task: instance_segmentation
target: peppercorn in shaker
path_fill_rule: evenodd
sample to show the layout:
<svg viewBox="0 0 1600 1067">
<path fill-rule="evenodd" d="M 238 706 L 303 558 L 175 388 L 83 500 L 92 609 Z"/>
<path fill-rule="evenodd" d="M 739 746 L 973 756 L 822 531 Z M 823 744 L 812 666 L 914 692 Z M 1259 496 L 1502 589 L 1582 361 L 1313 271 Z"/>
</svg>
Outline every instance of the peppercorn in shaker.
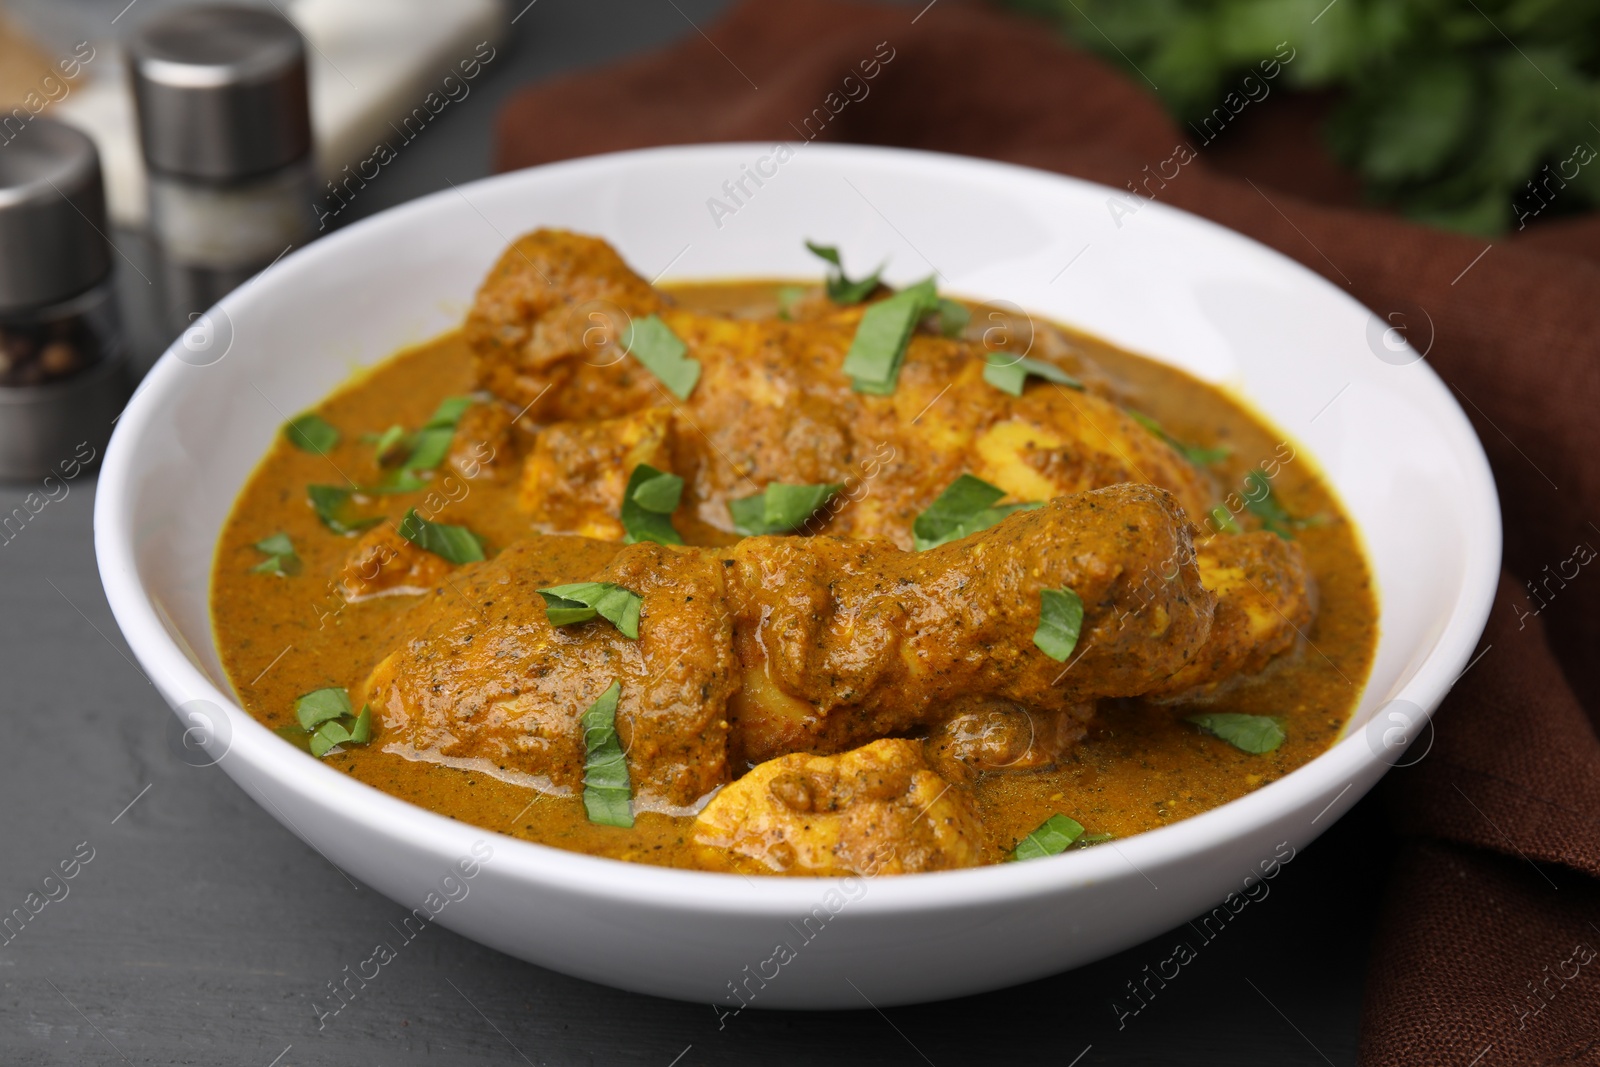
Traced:
<svg viewBox="0 0 1600 1067">
<path fill-rule="evenodd" d="M 73 128 L 42 116 L 0 149 L 0 479 L 38 478 L 55 472 L 58 465 L 101 452 L 126 396 L 126 370 L 121 330 L 112 290 L 102 178 L 98 154 L 90 138 Z"/>
<path fill-rule="evenodd" d="M 312 150 L 304 43 L 296 28 L 271 10 L 227 5 L 202 5 L 166 11 L 141 25 L 129 40 L 130 68 L 149 183 L 150 232 L 161 260 L 168 328 L 181 332 L 195 317 L 289 249 L 310 239 L 314 219 Z"/>
</svg>

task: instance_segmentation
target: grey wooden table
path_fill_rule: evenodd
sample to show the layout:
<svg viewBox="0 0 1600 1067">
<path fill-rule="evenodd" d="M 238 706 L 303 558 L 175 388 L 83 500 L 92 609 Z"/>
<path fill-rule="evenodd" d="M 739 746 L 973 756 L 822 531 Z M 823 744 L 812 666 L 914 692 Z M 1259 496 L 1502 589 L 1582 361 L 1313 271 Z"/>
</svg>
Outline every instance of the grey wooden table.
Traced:
<svg viewBox="0 0 1600 1067">
<path fill-rule="evenodd" d="M 310 1006 L 346 962 L 363 956 L 405 909 L 342 876 L 242 794 L 219 770 L 188 767 L 169 748 L 170 713 L 130 657 L 102 596 L 92 548 L 93 478 L 83 477 L 0 551 L 0 916 L 32 903 L 39 911 L 0 947 L 0 1064 L 365 1065 L 403 1062 L 651 1065 L 1044 1062 L 1055 1064 L 1353 1064 L 1368 934 L 1390 854 L 1380 814 L 1369 799 L 1283 870 L 1267 898 L 1247 909 L 1139 1013 L 1119 1020 L 1112 1002 L 1129 1003 L 1125 985 L 1169 955 L 1183 928 L 1076 972 L 968 1000 L 876 1012 L 744 1013 L 720 1029 L 714 1009 L 620 992 L 533 967 L 434 927 L 323 1030 Z M 514 23 L 512 44 L 460 107 L 452 108 L 366 190 L 352 212 L 363 215 L 487 172 L 491 121 L 499 102 L 519 84 L 697 32 L 722 4 L 714 0 L 537 0 Z M 0 513 L 8 513 L 34 487 L 0 484 Z M 126 287 L 135 324 L 147 322 L 137 284 Z M 65 860 L 76 877 L 44 882 Z M 158 339 L 142 326 L 146 354 Z"/>
</svg>

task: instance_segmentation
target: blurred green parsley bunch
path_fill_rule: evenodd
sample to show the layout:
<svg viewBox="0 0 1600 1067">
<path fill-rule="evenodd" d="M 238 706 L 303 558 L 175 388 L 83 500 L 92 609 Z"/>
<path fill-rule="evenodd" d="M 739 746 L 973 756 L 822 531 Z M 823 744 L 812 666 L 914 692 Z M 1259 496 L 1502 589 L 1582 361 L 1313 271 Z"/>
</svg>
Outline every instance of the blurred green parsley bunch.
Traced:
<svg viewBox="0 0 1600 1067">
<path fill-rule="evenodd" d="M 1156 94 L 1174 116 L 1188 122 L 1210 114 L 1255 66 L 1287 40 L 1295 58 L 1284 66 L 1280 86 L 1339 89 L 1342 98 L 1325 132 L 1335 156 L 1361 174 L 1370 197 L 1422 222 L 1488 235 L 1519 227 L 1536 216 L 1573 213 L 1600 202 L 1600 0 L 1089 0 L 1006 0 L 1015 8 L 1052 19 L 1078 43 L 1157 87 Z"/>
</svg>

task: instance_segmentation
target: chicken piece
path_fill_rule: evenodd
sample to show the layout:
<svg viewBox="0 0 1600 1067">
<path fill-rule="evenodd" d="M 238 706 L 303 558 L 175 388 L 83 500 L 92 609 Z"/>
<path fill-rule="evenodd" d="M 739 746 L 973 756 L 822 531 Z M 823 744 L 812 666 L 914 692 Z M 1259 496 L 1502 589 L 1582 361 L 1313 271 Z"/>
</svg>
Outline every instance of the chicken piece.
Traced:
<svg viewBox="0 0 1600 1067">
<path fill-rule="evenodd" d="M 929 769 L 917 741 L 885 738 L 836 756 L 790 754 L 761 764 L 717 794 L 694 821 L 693 840 L 699 847 L 731 855 L 731 866 L 761 873 L 823 876 L 896 874 L 977 866 L 982 860 L 984 835 L 969 793 Z"/>
<path fill-rule="evenodd" d="M 393 522 L 386 522 L 367 531 L 359 540 L 339 572 L 339 581 L 345 598 L 352 602 L 379 596 L 422 593 L 433 589 L 455 566 L 440 556 L 425 550 L 402 537 Z"/>
<path fill-rule="evenodd" d="M 484 479 L 495 480 L 514 467 L 517 458 L 511 412 L 500 402 L 474 404 L 464 412 L 455 429 L 447 462 L 452 469 L 469 480 Z"/>
<path fill-rule="evenodd" d="M 629 320 L 656 312 L 665 304 L 661 295 L 630 270 L 608 243 L 564 231 L 544 229 L 524 235 L 508 248 L 484 282 L 464 327 L 464 335 L 478 356 L 484 386 L 521 409 L 528 408 L 545 388 L 587 416 L 624 414 L 638 404 L 610 405 L 606 392 L 611 384 L 650 378 L 635 362 L 621 359 L 612 347 Z M 601 378 L 576 373 L 601 362 L 615 367 L 617 372 Z"/>
<path fill-rule="evenodd" d="M 585 754 L 580 715 L 614 680 L 622 683 L 616 725 L 627 759 L 637 807 L 686 815 L 690 805 L 728 779 L 725 704 L 736 677 L 731 658 L 731 623 L 723 605 L 723 565 L 714 555 L 645 543 L 623 547 L 611 542 L 554 536 L 512 544 L 491 561 L 462 568 L 454 582 L 411 609 L 409 636 L 375 668 L 364 690 L 391 748 L 412 758 L 482 767 L 562 795 L 581 787 Z M 638 640 L 630 640 L 602 620 L 558 628 L 549 624 L 538 589 L 588 577 L 620 584 L 645 598 Z"/>
<path fill-rule="evenodd" d="M 603 420 L 553 423 L 536 432 L 533 449 L 524 465 L 519 491 L 519 506 L 533 516 L 533 528 L 546 533 L 567 532 L 603 540 L 619 540 L 625 535 L 619 516 L 628 477 L 641 462 L 670 473 L 671 465 L 668 437 L 670 409 L 647 408 L 631 414 Z"/>
<path fill-rule="evenodd" d="M 924 742 L 928 760 L 938 772 L 953 781 L 966 781 L 979 771 L 1044 768 L 1055 764 L 1085 736 L 1087 724 L 1094 714 L 1094 705 L 1086 703 L 1048 712 L 1032 710 L 1024 706 L 995 703 L 963 709 L 938 723 Z"/>
<path fill-rule="evenodd" d="M 883 537 L 909 549 L 913 519 L 962 473 L 969 472 L 1004 489 L 1019 501 L 1040 501 L 1126 481 L 1165 487 L 1191 515 L 1203 515 L 1218 495 L 1208 477 L 1107 398 L 1103 375 L 1091 374 L 1085 392 L 1033 378 L 1018 398 L 983 382 L 986 350 L 982 342 L 921 331 L 912 336 L 896 390 L 889 397 L 856 393 L 841 368 L 865 308 L 841 308 L 792 321 L 701 314 L 672 307 L 598 239 L 541 230 L 520 240 L 504 254 L 482 287 L 466 324 L 482 383 L 539 421 L 609 418 L 657 406 L 672 412 L 675 471 L 686 479 L 685 506 L 705 525 L 724 532 L 733 530 L 727 503 L 775 483 L 845 485 L 847 502 L 833 513 L 823 532 L 854 538 Z M 596 328 L 593 337 L 603 353 L 586 346 L 571 317 L 601 292 L 627 317 L 657 313 L 701 365 L 701 377 L 687 400 L 681 402 L 619 345 L 620 331 Z M 1044 343 L 1029 358 L 1061 359 L 1067 369 L 1083 369 L 1083 357 L 1052 356 Z"/>
<path fill-rule="evenodd" d="M 1176 699 L 1192 699 L 1213 693 L 1230 680 L 1262 671 L 1271 659 L 1293 646 L 1310 624 L 1315 611 L 1316 585 L 1299 545 L 1264 530 L 1245 534 L 1214 536 L 1196 545 L 1196 559 L 1202 583 L 1218 597 L 1209 638 L 1197 656 L 1150 695 L 1170 696 Z"/>
<path fill-rule="evenodd" d="M 477 758 L 560 789 L 576 788 L 583 773 L 580 714 L 615 678 L 622 687 L 617 719 L 637 799 L 659 810 L 684 810 L 730 777 L 730 769 L 794 752 L 833 752 L 937 722 L 951 707 L 989 698 L 1053 715 L 1097 698 L 1146 693 L 1180 670 L 1206 642 L 1215 603 L 1199 582 L 1186 521 L 1169 494 L 1149 486 L 1124 485 L 1056 500 L 959 542 L 921 553 L 906 553 L 885 542 L 754 536 L 723 550 L 544 538 L 514 545 L 489 562 L 464 568 L 450 587 L 413 608 L 410 636 L 373 671 L 366 697 L 389 731 L 420 757 Z M 600 620 L 557 629 L 549 625 L 537 587 L 587 580 L 616 583 L 643 597 L 637 641 Z M 1078 649 L 1069 663 L 1055 662 L 1033 644 L 1043 588 L 1076 590 L 1085 607 Z M 557 567 L 540 557 L 572 542 L 614 552 L 603 565 Z M 1167 559 L 1185 559 L 1174 579 L 1146 586 L 1145 577 Z"/>
<path fill-rule="evenodd" d="M 729 583 L 742 683 L 731 706 L 739 755 L 753 764 L 790 751 L 838 751 L 870 739 L 911 730 L 941 719 L 949 708 L 992 697 L 1049 713 L 1103 697 L 1139 695 L 1160 684 L 1199 651 L 1209 631 L 1214 599 L 1201 585 L 1194 565 L 1188 525 L 1170 494 L 1149 486 L 1121 485 L 1051 501 L 971 537 L 923 553 L 902 553 L 884 543 L 817 538 L 747 538 L 727 550 L 735 569 Z M 1045 589 L 1072 588 L 1085 606 L 1080 638 L 1070 663 L 1059 663 L 1040 652 L 1033 641 Z M 1171 582 L 1146 583 L 1170 559 L 1188 559 Z"/>
</svg>

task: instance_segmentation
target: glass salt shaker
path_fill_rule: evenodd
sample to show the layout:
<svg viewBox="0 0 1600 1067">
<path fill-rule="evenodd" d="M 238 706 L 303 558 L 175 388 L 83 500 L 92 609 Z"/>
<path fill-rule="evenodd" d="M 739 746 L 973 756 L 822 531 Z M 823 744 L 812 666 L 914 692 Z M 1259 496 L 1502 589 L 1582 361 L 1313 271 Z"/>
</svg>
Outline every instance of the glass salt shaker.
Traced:
<svg viewBox="0 0 1600 1067">
<path fill-rule="evenodd" d="M 178 332 L 227 293 L 312 235 L 314 177 L 304 41 L 295 27 L 269 9 L 218 4 L 174 8 L 141 24 L 128 42 L 130 69 L 149 184 L 150 232 L 162 263 L 167 327 Z"/>
<path fill-rule="evenodd" d="M 54 475 L 72 477 L 101 453 L 128 392 L 124 343 L 112 289 L 101 167 L 94 143 L 78 130 L 42 116 L 0 150 L 0 479 L 36 479 Z"/>
</svg>

